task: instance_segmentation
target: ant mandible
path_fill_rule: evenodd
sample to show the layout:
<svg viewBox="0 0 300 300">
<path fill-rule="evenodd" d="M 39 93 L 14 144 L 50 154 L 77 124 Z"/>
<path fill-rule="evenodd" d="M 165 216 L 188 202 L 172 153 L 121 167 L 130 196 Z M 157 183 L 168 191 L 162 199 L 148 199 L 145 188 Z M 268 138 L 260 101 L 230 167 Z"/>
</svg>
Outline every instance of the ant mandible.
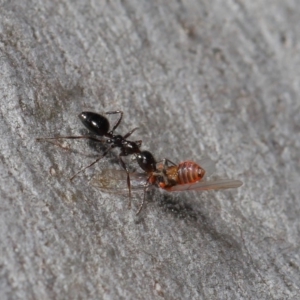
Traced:
<svg viewBox="0 0 300 300">
<path fill-rule="evenodd" d="M 79 171 L 70 178 L 71 181 L 81 172 L 95 164 L 108 154 L 113 148 L 120 148 L 119 159 L 120 164 L 127 174 L 127 184 L 129 192 L 129 208 L 131 205 L 131 188 L 129 171 L 122 157 L 134 154 L 137 154 L 137 161 L 140 167 L 147 173 L 154 168 L 155 163 L 156 163 L 151 153 L 147 151 L 141 151 L 140 149 L 142 142 L 141 140 L 135 141 L 130 141 L 126 139 L 139 127 L 133 129 L 123 136 L 121 135 L 115 135 L 114 132 L 120 124 L 123 117 L 123 111 L 110 111 L 105 114 L 121 114 L 118 120 L 110 131 L 109 130 L 110 125 L 108 120 L 105 116 L 92 112 L 81 112 L 78 117 L 86 128 L 92 133 L 98 136 L 108 138 L 104 141 L 92 136 L 63 136 L 48 138 L 37 138 L 37 141 L 53 139 L 88 139 L 97 142 L 106 142 L 110 147 L 98 158 L 93 162 Z"/>
</svg>

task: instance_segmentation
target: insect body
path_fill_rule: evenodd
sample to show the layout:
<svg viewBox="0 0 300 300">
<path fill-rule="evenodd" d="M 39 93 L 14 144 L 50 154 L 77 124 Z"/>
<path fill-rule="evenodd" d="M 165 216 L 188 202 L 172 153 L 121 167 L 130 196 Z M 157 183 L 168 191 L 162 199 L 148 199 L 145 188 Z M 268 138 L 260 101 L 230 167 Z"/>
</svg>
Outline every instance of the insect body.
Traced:
<svg viewBox="0 0 300 300">
<path fill-rule="evenodd" d="M 123 111 L 113 111 L 109 112 L 106 112 L 106 114 L 120 114 L 119 118 L 110 131 L 110 125 L 108 120 L 105 116 L 92 112 L 82 112 L 79 117 L 83 124 L 94 136 L 87 135 L 85 136 L 62 136 L 50 138 L 37 138 L 38 141 L 44 140 L 59 139 L 88 139 L 96 142 L 105 143 L 109 146 L 107 150 L 98 158 L 93 162 L 79 171 L 69 179 L 72 180 L 78 174 L 88 168 L 92 166 L 102 159 L 110 151 L 114 148 L 120 148 L 119 159 L 120 164 L 125 171 L 127 175 L 127 183 L 129 194 L 129 199 L 131 196 L 131 187 L 130 180 L 129 171 L 122 157 L 134 154 L 138 154 L 145 159 L 138 160 L 139 166 L 147 173 L 149 169 L 149 165 L 151 167 L 152 162 L 151 158 L 152 154 L 147 151 L 141 151 L 140 149 L 142 142 L 141 140 L 135 141 L 129 141 L 128 139 L 131 135 L 137 128 L 133 129 L 123 136 L 121 135 L 115 135 L 114 132 L 120 124 L 123 116 Z M 105 137 L 107 140 L 100 139 L 97 137 Z M 130 200 L 129 205 L 130 207 Z"/>
<path fill-rule="evenodd" d="M 144 196 L 141 204 L 137 212 L 139 214 L 144 204 L 146 191 L 152 186 L 156 186 L 169 192 L 190 191 L 221 190 L 219 189 L 239 188 L 243 183 L 239 180 L 224 179 L 208 180 L 206 179 L 215 171 L 215 165 L 211 160 L 207 159 L 202 160 L 199 164 L 191 161 L 185 161 L 177 165 L 169 160 L 165 159 L 161 162 L 156 164 L 154 168 L 147 173 L 135 173 L 131 174 L 134 183 L 133 188 L 135 189 L 144 189 Z M 94 177 L 91 182 L 92 185 L 107 191 L 118 189 L 120 189 L 124 180 L 124 174 L 122 171 L 112 170 L 103 170 L 102 174 Z M 170 167 L 169 164 L 173 164 Z"/>
<path fill-rule="evenodd" d="M 191 161 L 187 161 L 180 163 L 176 166 L 173 162 L 171 167 L 166 164 L 171 161 L 168 160 L 163 160 L 163 164 L 158 166 L 158 169 L 152 173 L 152 177 L 149 181 L 157 183 L 159 187 L 167 190 L 171 188 L 176 185 L 180 185 L 191 184 L 201 180 L 205 174 L 205 170 L 199 165 Z"/>
<path fill-rule="evenodd" d="M 169 166 L 165 165 L 159 168 L 157 172 L 154 175 L 156 180 L 156 184 L 161 188 L 166 190 L 170 192 L 181 191 L 191 191 L 216 190 L 234 188 L 240 187 L 243 183 L 239 180 L 224 179 L 212 180 L 207 180 L 206 174 L 212 174 L 214 167 L 210 161 L 210 169 L 205 170 L 203 167 L 191 161 L 186 161 L 177 165 Z M 205 162 L 209 164 L 209 159 Z M 163 174 L 167 175 L 165 179 Z"/>
</svg>

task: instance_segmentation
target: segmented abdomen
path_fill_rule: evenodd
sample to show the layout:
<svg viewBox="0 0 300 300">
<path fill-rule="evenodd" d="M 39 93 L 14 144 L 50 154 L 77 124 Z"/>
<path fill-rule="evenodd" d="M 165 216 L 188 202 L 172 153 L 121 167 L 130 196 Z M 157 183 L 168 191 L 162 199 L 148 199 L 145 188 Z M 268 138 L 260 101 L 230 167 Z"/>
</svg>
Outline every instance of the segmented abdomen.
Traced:
<svg viewBox="0 0 300 300">
<path fill-rule="evenodd" d="M 178 165 L 178 184 L 182 184 L 193 183 L 198 181 L 202 179 L 205 173 L 205 170 L 200 167 L 199 165 L 194 162 L 190 161 L 186 161 L 181 163 Z"/>
</svg>

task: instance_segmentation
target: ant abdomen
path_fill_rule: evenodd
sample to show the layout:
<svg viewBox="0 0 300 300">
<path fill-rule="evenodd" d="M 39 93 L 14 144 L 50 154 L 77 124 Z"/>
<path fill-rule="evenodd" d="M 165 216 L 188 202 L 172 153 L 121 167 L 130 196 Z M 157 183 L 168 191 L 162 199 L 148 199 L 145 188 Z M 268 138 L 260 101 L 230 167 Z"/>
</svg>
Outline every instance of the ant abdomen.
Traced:
<svg viewBox="0 0 300 300">
<path fill-rule="evenodd" d="M 203 178 L 205 174 L 205 170 L 200 166 L 194 162 L 192 161 L 187 161 L 180 163 L 178 166 L 177 173 L 178 175 L 177 180 L 177 184 L 184 184 L 197 182 Z"/>
<path fill-rule="evenodd" d="M 92 112 L 82 112 L 78 116 L 85 127 L 94 134 L 99 136 L 103 136 L 107 134 L 109 130 L 109 122 L 107 118 L 99 114 Z"/>
</svg>

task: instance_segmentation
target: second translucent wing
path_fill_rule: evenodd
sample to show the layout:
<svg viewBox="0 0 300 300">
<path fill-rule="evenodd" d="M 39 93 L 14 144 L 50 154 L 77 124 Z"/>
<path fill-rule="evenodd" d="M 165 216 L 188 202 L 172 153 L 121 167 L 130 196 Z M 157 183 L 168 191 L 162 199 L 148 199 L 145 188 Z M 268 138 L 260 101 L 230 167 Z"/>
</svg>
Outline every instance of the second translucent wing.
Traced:
<svg viewBox="0 0 300 300">
<path fill-rule="evenodd" d="M 109 192 L 117 191 L 119 192 L 124 190 L 128 192 L 127 181 L 126 183 L 127 174 L 124 170 L 106 169 L 101 171 L 101 173 L 96 175 L 90 180 L 90 184 L 95 187 Z M 130 174 L 130 178 L 131 186 L 132 190 L 139 190 L 143 189 L 145 184 L 147 180 L 147 173 L 142 173 L 135 172 Z"/>
<path fill-rule="evenodd" d="M 126 172 L 123 170 L 106 169 L 101 172 L 93 177 L 90 182 L 91 185 L 105 191 L 114 192 L 127 191 L 126 178 Z M 236 188 L 240 187 L 243 183 L 239 180 L 223 179 L 218 179 L 216 180 L 203 180 L 190 184 L 184 184 L 176 185 L 166 189 L 166 190 L 170 192 L 189 191 L 195 191 L 218 190 L 225 189 Z M 130 177 L 132 190 L 139 190 L 143 189 L 148 177 L 146 173 L 142 173 L 134 172 L 135 173 L 130 173 Z"/>
<path fill-rule="evenodd" d="M 228 189 L 232 188 L 236 188 L 240 187 L 243 183 L 239 180 L 224 179 L 221 179 L 217 180 L 208 180 L 200 181 L 190 184 L 184 184 L 172 186 L 172 187 L 167 189 L 167 191 L 173 192 L 178 191 L 196 191 L 215 190 Z"/>
</svg>

